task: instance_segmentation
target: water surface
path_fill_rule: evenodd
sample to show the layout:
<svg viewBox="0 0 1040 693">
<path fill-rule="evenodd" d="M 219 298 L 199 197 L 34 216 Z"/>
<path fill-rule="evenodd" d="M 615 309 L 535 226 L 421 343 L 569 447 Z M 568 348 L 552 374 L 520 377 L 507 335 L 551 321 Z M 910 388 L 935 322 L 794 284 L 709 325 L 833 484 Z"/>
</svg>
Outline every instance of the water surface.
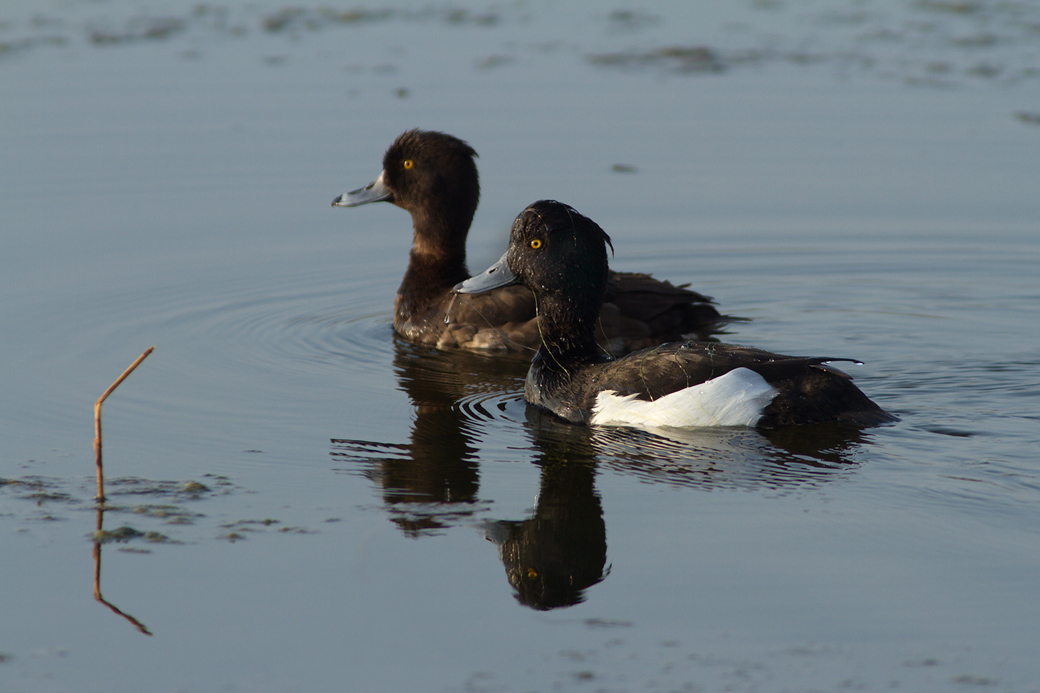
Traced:
<svg viewBox="0 0 1040 693">
<path fill-rule="evenodd" d="M 875 1 L 840 10 L 828 3 L 633 3 L 603 11 L 565 2 L 296 9 L 273 3 L 141 4 L 129 9 L 89 2 L 7 3 L 0 17 L 0 277 L 3 368 L 0 420 L 1 684 L 4 691 L 212 690 L 521 691 L 550 690 L 1039 690 L 1040 378 L 1037 78 L 1040 17 L 1032 4 Z M 715 296 L 724 312 L 747 317 L 723 338 L 778 351 L 857 357 L 856 382 L 901 421 L 865 432 L 827 426 L 768 434 L 735 429 L 672 435 L 577 429 L 526 409 L 521 398 L 524 360 L 428 351 L 393 339 L 390 310 L 410 242 L 408 215 L 388 205 L 332 210 L 330 199 L 373 179 L 388 142 L 410 126 L 446 130 L 477 148 L 484 193 L 468 246 L 474 272 L 500 255 L 512 217 L 536 198 L 560 198 L 599 222 L 614 238 L 614 268 L 649 271 Z M 111 542 L 100 545 L 101 596 L 152 634 L 94 599 L 93 402 L 113 379 L 149 345 L 156 350 L 105 404 L 105 448 L 112 508 L 102 518 Z"/>
</svg>

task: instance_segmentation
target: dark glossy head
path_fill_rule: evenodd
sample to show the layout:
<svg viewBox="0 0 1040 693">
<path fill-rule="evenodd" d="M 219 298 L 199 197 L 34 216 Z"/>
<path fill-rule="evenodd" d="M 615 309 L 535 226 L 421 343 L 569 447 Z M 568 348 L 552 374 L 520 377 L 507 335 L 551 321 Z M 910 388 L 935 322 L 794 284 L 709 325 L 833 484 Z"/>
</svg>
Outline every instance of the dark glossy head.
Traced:
<svg viewBox="0 0 1040 693">
<path fill-rule="evenodd" d="M 333 201 L 333 205 L 350 207 L 378 201 L 389 201 L 415 214 L 438 210 L 449 210 L 452 217 L 472 217 L 479 201 L 479 178 L 474 160 L 477 154 L 466 142 L 445 133 L 431 131 L 409 130 L 400 135 L 388 148 L 383 159 L 383 170 L 377 179 L 365 187 L 342 195 Z"/>
<path fill-rule="evenodd" d="M 483 273 L 455 286 L 455 293 L 481 293 L 504 285 L 522 283 L 541 297 L 556 297 L 571 303 L 590 306 L 591 312 L 598 312 L 606 286 L 608 271 L 607 247 L 611 239 L 596 223 L 565 204 L 551 200 L 541 200 L 527 207 L 513 222 L 508 250 L 498 262 Z"/>
</svg>

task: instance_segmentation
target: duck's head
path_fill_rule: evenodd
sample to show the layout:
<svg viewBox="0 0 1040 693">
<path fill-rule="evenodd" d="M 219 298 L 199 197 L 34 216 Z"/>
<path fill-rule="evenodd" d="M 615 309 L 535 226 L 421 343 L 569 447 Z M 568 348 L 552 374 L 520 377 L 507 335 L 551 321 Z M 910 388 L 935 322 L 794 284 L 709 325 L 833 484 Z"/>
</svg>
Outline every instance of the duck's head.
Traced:
<svg viewBox="0 0 1040 693">
<path fill-rule="evenodd" d="M 479 179 L 475 163 L 476 151 L 462 140 L 445 133 L 415 129 L 404 132 L 390 146 L 383 157 L 383 170 L 377 178 L 365 187 L 346 193 L 333 200 L 333 206 L 351 207 L 379 201 L 388 201 L 414 214 L 432 213 L 438 210 L 451 210 L 451 216 L 467 216 L 471 219 L 479 200 Z"/>
<path fill-rule="evenodd" d="M 541 200 L 529 206 L 515 219 L 511 231 L 509 248 L 500 260 L 483 272 L 455 286 L 454 293 L 471 294 L 480 293 L 511 284 L 523 284 L 542 297 L 557 297 L 574 304 L 591 306 L 598 312 L 606 286 L 608 272 L 607 245 L 613 250 L 609 236 L 594 222 L 569 206 L 553 200 Z"/>
</svg>

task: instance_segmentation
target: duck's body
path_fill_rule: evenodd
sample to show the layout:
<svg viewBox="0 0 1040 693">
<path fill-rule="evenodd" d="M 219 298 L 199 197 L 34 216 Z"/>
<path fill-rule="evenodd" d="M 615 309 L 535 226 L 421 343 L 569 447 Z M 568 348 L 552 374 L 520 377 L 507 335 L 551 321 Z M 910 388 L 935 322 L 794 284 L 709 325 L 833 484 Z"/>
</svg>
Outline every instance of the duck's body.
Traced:
<svg viewBox="0 0 1040 693">
<path fill-rule="evenodd" d="M 649 348 L 615 360 L 601 352 L 593 336 L 596 312 L 604 294 L 607 274 L 606 234 L 593 222 L 558 202 L 542 201 L 529 206 L 514 222 L 509 250 L 495 266 L 454 288 L 460 293 L 477 292 L 518 281 L 534 291 L 539 307 L 542 343 L 531 364 L 525 387 L 525 399 L 572 422 L 608 425 L 683 426 L 747 425 L 768 428 L 797 424 L 840 421 L 861 425 L 872 425 L 893 419 L 852 384 L 850 376 L 824 363 L 841 359 L 787 356 L 741 346 L 698 342 L 677 342 Z"/>
<path fill-rule="evenodd" d="M 570 374 L 581 373 L 580 377 L 570 377 L 556 368 L 551 358 L 530 369 L 525 389 L 525 399 L 573 422 L 609 425 L 635 425 L 652 427 L 753 426 L 772 428 L 788 425 L 840 421 L 866 425 L 880 423 L 891 418 L 852 384 L 850 376 L 824 363 L 843 359 L 787 356 L 735 345 L 697 342 L 675 342 L 633 353 L 622 359 L 589 365 Z"/>
<path fill-rule="evenodd" d="M 466 239 L 479 199 L 479 180 L 475 162 L 476 152 L 463 141 L 444 133 L 410 130 L 398 137 L 384 155 L 382 174 L 367 187 L 337 197 L 332 205 L 349 207 L 386 200 L 410 212 L 413 220 L 413 242 L 409 263 L 394 302 L 394 330 L 408 341 L 445 348 L 518 351 L 536 349 L 540 343 L 534 298 L 524 287 L 509 287 L 479 296 L 454 297 L 452 287 L 470 276 L 466 263 Z M 611 273 L 595 336 L 608 353 L 621 354 L 691 334 L 705 335 L 725 321 L 706 296 L 639 273 Z"/>
</svg>

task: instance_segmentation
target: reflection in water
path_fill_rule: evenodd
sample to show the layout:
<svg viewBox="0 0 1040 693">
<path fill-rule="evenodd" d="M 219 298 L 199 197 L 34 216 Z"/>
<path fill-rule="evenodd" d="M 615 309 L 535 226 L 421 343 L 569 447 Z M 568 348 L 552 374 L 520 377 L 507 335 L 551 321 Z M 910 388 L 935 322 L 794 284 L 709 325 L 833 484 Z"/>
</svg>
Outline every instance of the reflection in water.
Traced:
<svg viewBox="0 0 1040 693">
<path fill-rule="evenodd" d="M 541 468 L 540 490 L 533 518 L 522 521 L 497 521 L 484 524 L 486 538 L 496 543 L 510 583 L 516 591 L 519 602 L 540 611 L 577 604 L 584 600 L 583 591 L 605 578 L 606 552 L 606 531 L 600 498 L 594 489 L 595 458 L 588 442 L 588 429 L 571 426 L 574 435 L 568 438 L 534 436 L 534 446 L 539 451 L 535 461 Z"/>
<path fill-rule="evenodd" d="M 151 636 L 152 634 L 145 625 L 131 615 L 124 612 L 103 597 L 100 589 L 102 544 L 101 538 L 104 534 L 103 526 L 104 508 L 99 504 L 97 509 L 95 538 L 92 551 L 94 562 L 94 574 L 93 589 L 95 599 L 106 606 L 115 613 L 124 618 L 137 628 L 141 633 Z"/>
<path fill-rule="evenodd" d="M 791 488 L 833 480 L 837 474 L 855 468 L 856 456 L 864 435 L 861 429 L 847 424 L 823 424 L 768 431 L 747 428 L 661 429 L 652 431 L 630 428 L 597 427 L 587 428 L 566 423 L 547 412 L 529 406 L 527 413 L 528 424 L 538 438 L 567 438 L 573 441 L 578 436 L 584 436 L 599 466 L 627 475 L 635 475 L 646 481 L 711 489 L 730 488 L 758 489 Z"/>
<path fill-rule="evenodd" d="M 534 513 L 527 519 L 486 520 L 480 524 L 486 538 L 495 543 L 519 603 L 541 611 L 581 603 L 585 591 L 608 575 L 605 520 L 594 482 L 597 470 L 606 469 L 656 483 L 705 488 L 784 489 L 824 483 L 853 468 L 864 433 L 846 424 L 804 426 L 765 432 L 743 428 L 644 431 L 636 429 L 575 426 L 534 407 L 526 407 L 526 420 L 520 422 L 501 416 L 507 404 L 519 400 L 528 364 L 525 358 L 486 357 L 466 352 L 447 352 L 396 341 L 394 363 L 400 385 L 416 408 L 409 443 L 399 444 L 332 438 L 332 458 L 379 484 L 391 520 L 410 536 L 425 536 L 458 524 L 472 523 L 491 506 L 479 498 L 479 446 L 487 441 L 525 431 L 528 442 L 504 446 L 520 460 L 533 462 L 541 468 L 540 490 Z"/>
<path fill-rule="evenodd" d="M 400 388 L 407 393 L 416 409 L 410 440 L 408 444 L 388 444 L 365 441 L 332 439 L 332 457 L 341 460 L 362 461 L 363 473 L 382 487 L 384 500 L 395 523 L 410 534 L 416 535 L 459 522 L 462 518 L 472 516 L 478 501 L 479 474 L 476 454 L 479 422 L 494 418 L 488 410 L 518 396 L 527 368 L 527 358 L 489 357 L 468 353 L 449 354 L 395 339 L 394 365 Z"/>
</svg>

